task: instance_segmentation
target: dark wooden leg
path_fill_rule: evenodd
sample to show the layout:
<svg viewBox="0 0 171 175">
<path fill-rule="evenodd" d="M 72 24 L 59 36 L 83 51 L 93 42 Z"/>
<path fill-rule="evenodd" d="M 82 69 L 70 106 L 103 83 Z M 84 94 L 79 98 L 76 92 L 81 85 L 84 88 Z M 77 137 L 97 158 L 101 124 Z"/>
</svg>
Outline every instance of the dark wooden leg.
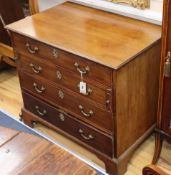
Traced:
<svg viewBox="0 0 171 175">
<path fill-rule="evenodd" d="M 107 158 L 103 156 L 97 155 L 97 157 L 103 161 L 105 165 L 106 171 L 108 174 L 113 175 L 124 175 L 126 173 L 127 169 L 128 163 L 132 155 L 132 153 L 128 153 L 130 154 L 126 154 L 124 157 L 117 159 L 113 159 Z"/>
<path fill-rule="evenodd" d="M 104 161 L 106 170 L 107 173 L 111 175 L 118 175 L 118 171 L 116 166 L 117 166 L 115 162 L 111 161 Z"/>
<path fill-rule="evenodd" d="M 98 158 L 104 162 L 106 171 L 109 175 L 118 175 L 117 162 L 116 161 L 106 157 L 107 156 L 97 155 Z"/>
<path fill-rule="evenodd" d="M 156 132 L 155 135 L 155 150 L 152 162 L 154 164 L 156 164 L 159 158 L 161 151 L 163 140 L 163 139 L 160 133 Z"/>
<path fill-rule="evenodd" d="M 20 116 L 20 120 L 22 121 L 27 125 L 32 128 L 34 127 L 34 121 L 32 120 L 31 119 L 28 115 L 27 117 L 27 112 L 26 114 L 22 108 L 22 110 Z"/>
<path fill-rule="evenodd" d="M 34 128 L 34 122 L 25 118 L 24 117 L 23 121 L 26 125 L 32 128 Z"/>
<path fill-rule="evenodd" d="M 128 153 L 123 157 L 120 159 L 119 158 L 118 167 L 118 175 L 123 175 L 127 172 L 128 164 L 132 156 L 133 152 L 129 152 L 131 153 Z"/>
</svg>

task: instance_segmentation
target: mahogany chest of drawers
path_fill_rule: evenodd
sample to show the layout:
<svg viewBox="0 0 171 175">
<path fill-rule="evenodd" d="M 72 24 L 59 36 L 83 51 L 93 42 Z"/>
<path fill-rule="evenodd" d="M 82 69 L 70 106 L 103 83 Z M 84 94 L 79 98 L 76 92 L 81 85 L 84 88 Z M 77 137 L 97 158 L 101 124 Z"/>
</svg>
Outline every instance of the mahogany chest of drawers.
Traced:
<svg viewBox="0 0 171 175">
<path fill-rule="evenodd" d="M 6 27 L 11 31 L 12 40 L 15 53 L 18 60 L 18 69 L 24 104 L 22 111 L 22 119 L 27 125 L 32 126 L 36 122 L 42 123 L 54 129 L 58 132 L 69 138 L 96 154 L 106 164 L 106 171 L 110 174 L 124 174 L 130 156 L 133 151 L 152 131 L 155 125 L 155 121 L 157 108 L 158 86 L 158 82 L 160 55 L 160 27 L 155 25 L 127 18 L 98 10 L 93 9 L 72 3 L 67 2 L 49 10 L 24 19 Z"/>
</svg>

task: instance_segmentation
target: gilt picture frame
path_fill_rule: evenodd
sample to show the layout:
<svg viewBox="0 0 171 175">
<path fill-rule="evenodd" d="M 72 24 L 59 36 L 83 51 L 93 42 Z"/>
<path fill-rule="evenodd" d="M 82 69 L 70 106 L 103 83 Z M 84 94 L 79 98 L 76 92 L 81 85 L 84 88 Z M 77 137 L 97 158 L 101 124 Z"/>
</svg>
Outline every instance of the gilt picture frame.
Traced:
<svg viewBox="0 0 171 175">
<path fill-rule="evenodd" d="M 105 0 L 107 1 L 117 3 L 129 5 L 136 8 L 143 9 L 150 8 L 150 0 Z"/>
</svg>

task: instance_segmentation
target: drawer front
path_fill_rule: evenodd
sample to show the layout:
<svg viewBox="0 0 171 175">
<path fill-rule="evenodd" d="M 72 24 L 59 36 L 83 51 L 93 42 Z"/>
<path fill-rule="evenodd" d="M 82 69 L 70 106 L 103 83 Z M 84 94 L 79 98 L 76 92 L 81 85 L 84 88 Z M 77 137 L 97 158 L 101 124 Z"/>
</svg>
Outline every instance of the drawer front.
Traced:
<svg viewBox="0 0 171 175">
<path fill-rule="evenodd" d="M 81 81 L 79 76 L 78 76 L 74 73 L 58 66 L 56 66 L 52 64 L 44 64 L 34 59 L 29 60 L 31 59 L 28 58 L 23 56 L 20 60 L 20 69 L 25 72 L 29 73 L 33 75 L 42 77 L 51 81 L 52 82 L 59 84 L 77 93 L 102 105 L 102 109 L 103 108 L 106 110 L 111 110 L 111 106 L 109 94 L 111 94 L 112 93 L 110 89 L 105 86 L 100 86 L 92 85 L 91 83 L 87 83 L 87 94 L 83 95 L 85 94 L 80 93 L 79 86 L 80 81 Z"/>
<path fill-rule="evenodd" d="M 14 33 L 13 38 L 14 42 L 14 46 L 18 53 L 23 54 L 31 58 L 36 57 L 40 59 L 45 65 L 48 61 L 54 64 L 59 66 L 64 67 L 75 72 L 79 77 L 81 72 L 83 73 L 83 77 L 85 80 L 90 79 L 105 85 L 110 86 L 111 86 L 112 76 L 112 71 L 111 69 L 91 61 L 89 61 L 83 58 L 67 52 L 54 48 L 50 46 L 26 37 Z"/>
<path fill-rule="evenodd" d="M 112 156 L 112 141 L 111 137 L 108 136 L 99 131 L 96 130 L 84 124 L 77 121 L 70 116 L 66 113 L 47 104 L 30 95 L 26 93 L 23 93 L 24 104 L 26 109 L 43 119 L 59 128 L 73 136 L 85 143 L 108 155 L 108 156 Z"/>
<path fill-rule="evenodd" d="M 83 98 L 79 97 L 74 93 L 70 91 L 59 86 L 55 86 L 51 84 L 48 84 L 46 80 L 34 78 L 31 76 L 22 72 L 20 73 L 21 87 L 24 89 L 41 98 L 58 107 L 65 109 L 65 110 L 83 121 L 87 122 L 92 125 L 108 133 L 112 133 L 112 114 L 103 110 L 100 108 L 89 102 Z"/>
</svg>

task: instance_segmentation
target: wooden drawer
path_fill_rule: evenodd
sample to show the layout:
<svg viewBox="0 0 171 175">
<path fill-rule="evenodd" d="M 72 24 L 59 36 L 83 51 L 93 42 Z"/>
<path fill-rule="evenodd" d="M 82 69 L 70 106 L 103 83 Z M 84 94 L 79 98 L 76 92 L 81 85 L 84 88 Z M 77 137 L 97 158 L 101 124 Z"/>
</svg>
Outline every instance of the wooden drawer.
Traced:
<svg viewBox="0 0 171 175">
<path fill-rule="evenodd" d="M 112 113 L 105 111 L 100 108 L 99 108 L 94 104 L 89 102 L 89 101 L 82 97 L 80 97 L 71 91 L 67 90 L 60 86 L 54 86 L 53 84 L 49 84 L 44 80 L 40 78 L 38 79 L 22 72 L 20 74 L 21 83 L 21 87 L 26 90 L 35 95 L 57 107 L 60 107 L 64 109 L 68 112 L 80 119 L 106 132 L 111 134 L 112 130 Z"/>
<path fill-rule="evenodd" d="M 23 93 L 23 95 L 24 105 L 26 109 L 50 123 L 75 137 L 83 142 L 84 142 L 89 145 L 104 153 L 111 157 L 112 157 L 112 141 L 111 137 L 86 125 L 82 123 L 77 121 L 70 116 L 66 113 L 47 104 L 30 95 L 26 93 Z"/>
<path fill-rule="evenodd" d="M 24 56 L 23 55 L 20 59 L 20 68 L 21 70 L 34 75 L 42 77 L 51 81 L 52 82 L 59 84 L 79 94 L 80 95 L 92 100 L 102 105 L 102 108 L 109 111 L 111 110 L 111 106 L 110 97 L 112 92 L 111 89 L 110 89 L 105 86 L 99 86 L 101 85 L 96 86 L 97 83 L 95 84 L 85 82 L 87 83 L 87 94 L 85 95 L 80 93 L 79 90 L 80 77 L 76 74 L 68 70 L 58 66 L 56 66 L 53 64 L 44 64 L 39 61 L 37 61 L 34 59 L 30 59 Z"/>
<path fill-rule="evenodd" d="M 56 48 L 50 46 L 34 40 L 21 35 L 15 34 L 13 35 L 14 45 L 14 46 L 18 53 L 23 54 L 31 58 L 35 57 L 38 58 L 46 65 L 46 63 L 50 62 L 73 71 L 79 76 L 80 76 L 79 70 L 86 72 L 83 76 L 85 80 L 90 79 L 108 86 L 111 86 L 112 78 L 112 71 L 111 69 L 91 61 L 89 61 L 83 58 Z"/>
</svg>

